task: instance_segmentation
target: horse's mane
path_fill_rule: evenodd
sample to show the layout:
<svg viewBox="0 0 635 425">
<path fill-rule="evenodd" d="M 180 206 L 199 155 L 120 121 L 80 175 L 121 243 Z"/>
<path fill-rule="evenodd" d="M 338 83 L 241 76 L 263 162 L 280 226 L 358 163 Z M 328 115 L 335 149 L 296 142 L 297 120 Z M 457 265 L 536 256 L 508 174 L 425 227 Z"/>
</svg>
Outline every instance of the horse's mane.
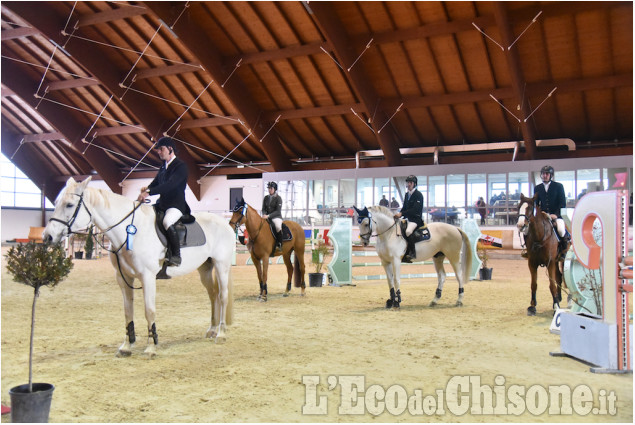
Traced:
<svg viewBox="0 0 635 425">
<path fill-rule="evenodd" d="M 372 208 L 377 212 L 378 212 L 390 217 L 393 217 L 394 214 L 393 211 L 386 207 L 377 205 L 379 206 L 374 206 L 370 208 Z"/>
</svg>

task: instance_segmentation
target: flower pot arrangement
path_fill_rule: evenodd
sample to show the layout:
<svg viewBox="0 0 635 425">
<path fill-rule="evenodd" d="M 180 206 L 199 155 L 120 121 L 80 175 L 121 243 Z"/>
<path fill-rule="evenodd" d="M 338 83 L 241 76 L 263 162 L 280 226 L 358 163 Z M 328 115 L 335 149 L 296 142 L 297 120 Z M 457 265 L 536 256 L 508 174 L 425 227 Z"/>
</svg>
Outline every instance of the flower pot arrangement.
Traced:
<svg viewBox="0 0 635 425">
<path fill-rule="evenodd" d="M 315 273 L 309 273 L 309 287 L 322 287 L 324 280 L 324 273 L 321 272 L 323 266 L 326 258 L 329 252 L 329 248 L 323 239 L 319 239 L 318 242 L 312 252 L 312 263 L 314 267 Z"/>
<path fill-rule="evenodd" d="M 33 350 L 35 315 L 36 302 L 39 296 L 40 288 L 44 286 L 54 287 L 68 275 L 73 266 L 71 259 L 65 256 L 64 250 L 60 245 L 40 244 L 30 242 L 26 244 L 19 244 L 8 251 L 6 264 L 7 270 L 12 276 L 15 282 L 24 284 L 33 288 L 34 292 L 31 314 L 31 327 L 29 359 L 29 378 L 28 383 L 11 388 L 9 392 L 11 399 L 11 422 L 48 422 L 48 419 L 54 386 L 47 383 L 33 383 L 32 376 Z"/>
<path fill-rule="evenodd" d="M 479 271 L 480 280 L 492 280 L 492 268 L 488 268 L 488 263 L 489 257 L 486 249 L 480 246 L 477 250 L 477 254 L 482 263 L 481 267 Z"/>
</svg>

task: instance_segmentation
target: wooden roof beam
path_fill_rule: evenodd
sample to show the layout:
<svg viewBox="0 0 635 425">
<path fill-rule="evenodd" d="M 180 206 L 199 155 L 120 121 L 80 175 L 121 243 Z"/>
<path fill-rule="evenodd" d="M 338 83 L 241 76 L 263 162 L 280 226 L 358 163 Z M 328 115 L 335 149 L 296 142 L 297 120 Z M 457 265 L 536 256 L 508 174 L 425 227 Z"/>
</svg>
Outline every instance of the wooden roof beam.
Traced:
<svg viewBox="0 0 635 425">
<path fill-rule="evenodd" d="M 92 46 L 88 49 L 81 42 L 71 42 L 66 45 L 66 50 L 71 56 L 112 94 L 120 98 L 125 91 L 119 86 L 122 71 L 115 69 L 99 47 Z M 64 41 L 60 31 L 64 26 L 68 16 L 61 16 L 56 9 L 49 6 L 47 2 L 40 3 L 37 7 L 33 7 L 27 2 L 12 2 L 6 6 L 48 38 L 62 45 Z M 147 101 L 143 95 L 129 90 L 120 105 L 147 130 L 151 137 L 160 138 L 167 127 L 160 115 Z M 186 164 L 189 170 L 188 185 L 198 200 L 201 195 L 201 188 L 198 182 L 200 170 L 195 161 L 186 149 L 179 149 L 179 156 Z"/>
<path fill-rule="evenodd" d="M 78 19 L 78 27 L 88 26 L 115 21 L 118 20 L 144 15 L 147 13 L 147 9 L 143 6 L 125 6 L 115 9 L 89 14 L 80 15 Z M 71 25 L 72 23 L 77 21 L 72 19 L 71 19 Z"/>
<path fill-rule="evenodd" d="M 352 44 L 330 2 L 312 2 L 309 7 L 313 12 L 313 19 L 328 43 L 333 47 L 333 51 L 338 60 L 346 66 L 354 63 L 358 56 L 351 48 Z M 371 85 L 362 66 L 355 66 L 349 72 L 342 71 L 344 78 L 348 79 L 357 97 L 364 106 L 365 111 L 369 114 L 374 110 L 374 105 L 378 104 L 380 98 Z M 398 144 L 394 137 L 394 131 L 379 131 L 389 116 L 382 116 L 382 122 L 378 124 L 377 118 L 371 124 L 389 166 L 398 166 L 402 162 Z"/>
<path fill-rule="evenodd" d="M 519 54 L 516 48 L 506 51 L 505 55 L 515 97 L 520 108 L 519 112 L 520 116 L 520 121 L 519 125 L 525 142 L 525 147 L 527 154 L 527 159 L 531 160 L 536 159 L 536 138 L 532 127 L 524 121 L 530 113 L 530 107 L 528 97 L 523 95 L 525 80 L 522 71 Z M 503 46 L 509 46 L 513 43 L 515 38 L 511 29 L 505 3 L 498 1 L 493 5 L 497 25 L 501 34 Z"/>
<path fill-rule="evenodd" d="M 262 111 L 256 107 L 256 103 L 238 78 L 234 77 L 224 86 L 224 92 L 229 100 L 234 106 L 243 120 L 257 138 L 262 141 L 264 153 L 273 166 L 275 171 L 287 171 L 291 169 L 291 163 L 275 133 L 270 134 L 265 138 L 266 133 L 274 123 L 258 121 Z M 228 75 L 226 66 L 227 62 L 214 47 L 214 42 L 205 36 L 206 32 L 191 21 L 180 19 L 172 29 L 184 45 L 203 66 L 208 73 L 215 81 L 225 81 Z M 164 22 L 174 22 L 178 16 L 168 2 L 146 2 L 145 5 L 160 19 Z"/>
<path fill-rule="evenodd" d="M 13 90 L 24 102 L 34 109 L 38 105 L 37 112 L 58 132 L 64 137 L 60 138 L 68 140 L 76 151 L 83 152 L 84 144 L 81 140 L 81 136 L 86 130 L 77 124 L 78 120 L 74 112 L 68 112 L 49 102 L 43 102 L 38 106 L 39 100 L 33 96 L 33 88 L 37 87 L 38 81 L 30 80 L 19 66 L 9 61 L 2 61 L 2 83 Z M 99 149 L 88 149 L 84 155 L 89 164 L 98 172 L 113 192 L 121 194 L 123 189 L 119 185 L 121 177 L 117 167 L 109 156 Z M 55 195 L 48 199 L 55 199 Z"/>
</svg>

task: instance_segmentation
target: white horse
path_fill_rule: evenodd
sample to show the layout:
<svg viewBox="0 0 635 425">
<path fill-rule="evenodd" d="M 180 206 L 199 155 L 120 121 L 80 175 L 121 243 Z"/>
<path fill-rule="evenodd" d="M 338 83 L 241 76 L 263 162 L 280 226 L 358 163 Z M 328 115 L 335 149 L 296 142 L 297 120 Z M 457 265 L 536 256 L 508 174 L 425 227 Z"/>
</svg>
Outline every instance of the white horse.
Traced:
<svg viewBox="0 0 635 425">
<path fill-rule="evenodd" d="M 390 298 L 386 303 L 386 308 L 399 308 L 401 300 L 400 281 L 401 258 L 405 252 L 407 244 L 401 233 L 401 227 L 398 223 L 398 219 L 394 218 L 394 212 L 383 206 L 374 206 L 361 210 L 357 209 L 360 237 L 364 246 L 368 245 L 371 236 L 377 236 L 376 251 L 386 272 L 387 279 L 390 290 Z M 446 276 L 443 264 L 445 258 L 447 257 L 455 272 L 459 285 L 457 306 L 463 306 L 464 284 L 468 282 L 472 259 L 472 248 L 467 235 L 460 229 L 452 225 L 444 223 L 431 223 L 427 225 L 431 236 L 429 240 L 419 242 L 415 244 L 416 260 L 422 261 L 432 258 L 438 278 L 438 287 L 430 306 L 436 305 L 442 296 L 442 291 Z"/>
<path fill-rule="evenodd" d="M 92 222 L 111 241 L 110 259 L 115 269 L 116 278 L 123 293 L 126 333 L 123 344 L 119 348 L 117 356 L 130 356 L 135 339 L 133 316 L 133 296 L 135 279 L 140 280 L 144 295 L 145 315 L 148 326 L 148 339 L 145 353 L 150 357 L 155 357 L 158 340 L 155 323 L 156 274 L 161 270 L 166 251 L 155 231 L 155 213 L 152 207 L 105 190 L 87 187 L 90 177 L 80 183 L 70 178 L 57 200 L 55 210 L 44 232 L 44 240 L 57 243 L 65 236 L 88 227 Z M 235 236 L 225 219 L 211 213 L 198 213 L 194 215 L 206 235 L 205 245 L 182 249 L 182 264 L 177 267 L 167 267 L 167 274 L 171 276 L 184 275 L 198 269 L 201 280 L 208 293 L 211 304 L 211 324 L 206 334 L 206 338 L 215 338 L 215 342 L 225 342 L 226 323 L 231 324 L 233 299 L 230 269 Z M 131 235 L 132 249 L 127 249 L 128 234 L 136 227 L 136 234 Z"/>
</svg>

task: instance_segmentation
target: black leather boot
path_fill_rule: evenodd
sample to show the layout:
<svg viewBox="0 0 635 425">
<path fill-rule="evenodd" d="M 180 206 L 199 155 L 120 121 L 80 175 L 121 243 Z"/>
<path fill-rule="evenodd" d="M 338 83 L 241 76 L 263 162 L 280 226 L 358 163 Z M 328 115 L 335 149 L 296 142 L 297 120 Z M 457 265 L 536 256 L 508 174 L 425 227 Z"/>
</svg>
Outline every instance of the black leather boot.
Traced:
<svg viewBox="0 0 635 425">
<path fill-rule="evenodd" d="M 282 249 L 282 230 L 281 230 L 276 233 L 276 249 Z"/>
<path fill-rule="evenodd" d="M 413 239 L 413 235 L 411 235 L 406 239 L 407 243 L 407 246 L 406 251 L 402 259 L 402 263 L 412 263 L 414 258 L 416 257 L 414 244 Z"/>
<path fill-rule="evenodd" d="M 180 245 L 178 235 L 174 224 L 167 229 L 167 238 L 169 246 L 167 259 L 166 260 L 169 266 L 179 266 L 181 263 L 180 249 Z"/>
</svg>

